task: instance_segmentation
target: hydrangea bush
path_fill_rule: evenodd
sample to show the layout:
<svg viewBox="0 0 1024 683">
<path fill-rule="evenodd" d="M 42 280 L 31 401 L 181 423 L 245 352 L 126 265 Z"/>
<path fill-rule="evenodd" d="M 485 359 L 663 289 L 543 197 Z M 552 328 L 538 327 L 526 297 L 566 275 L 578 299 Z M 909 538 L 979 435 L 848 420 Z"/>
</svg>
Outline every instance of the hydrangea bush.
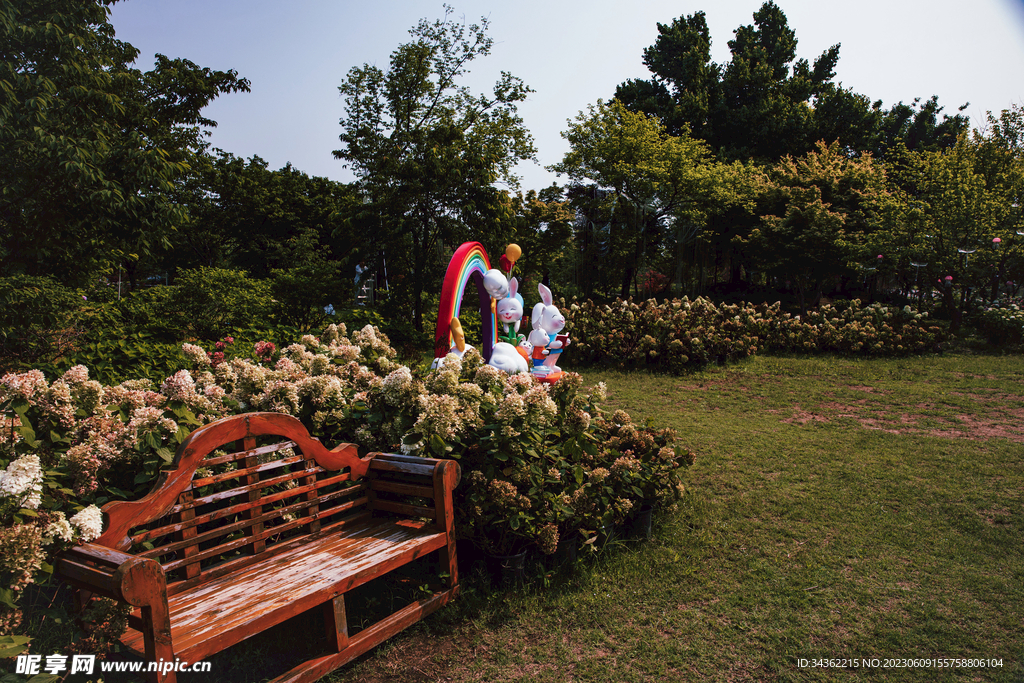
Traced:
<svg viewBox="0 0 1024 683">
<path fill-rule="evenodd" d="M 271 410 L 297 416 L 324 443 L 355 442 L 363 449 L 460 459 L 464 483 L 456 489 L 457 531 L 490 552 L 506 554 L 532 547 L 552 553 L 561 541 L 591 542 L 644 504 L 672 505 L 682 491 L 681 472 L 694 455 L 674 444 L 674 433 L 634 424 L 622 410 L 608 416 L 602 409 L 604 385 L 584 389 L 579 374 L 569 373 L 551 388 L 536 383 L 530 375 L 508 376 L 485 364 L 477 352 L 448 357 L 440 370 L 417 373 L 398 362 L 387 337 L 369 325 L 350 335 L 344 325 L 329 325 L 319 337 L 308 335 L 280 350 L 263 341 L 254 345 L 251 359 L 233 355 L 233 339 L 225 338 L 208 350 L 188 342 L 181 349 L 190 366 L 177 371 L 157 386 L 148 380 L 133 380 L 109 387 L 89 378 L 88 368 L 76 365 L 51 382 L 38 370 L 0 376 L 0 408 L 4 422 L 0 440 L 0 513 L 0 592 L 0 635 L 11 633 L 20 619 L 16 594 L 40 571 L 48 570 L 47 558 L 66 544 L 96 538 L 103 529 L 99 506 L 112 499 L 135 499 L 145 494 L 184 438 L 196 427 L 233 413 Z"/>
<path fill-rule="evenodd" d="M 803 318 L 781 311 L 780 304 L 717 304 L 700 297 L 692 301 L 685 297 L 660 303 L 653 299 L 639 301 L 619 299 L 608 305 L 574 301 L 561 309 L 567 311 L 567 327 L 573 330 L 572 353 L 584 363 L 600 363 L 621 366 L 654 366 L 676 373 L 714 363 L 722 363 L 743 358 L 761 351 L 796 352 L 831 352 L 855 355 L 894 356 L 936 350 L 944 338 L 943 330 L 928 320 L 927 314 L 876 303 L 864 307 L 859 300 L 825 304 Z"/>
<path fill-rule="evenodd" d="M 1024 341 L 1024 303 L 1020 298 L 1004 297 L 993 302 L 986 309 L 976 316 L 975 325 L 991 344 L 995 345 L 1020 344 Z"/>
</svg>

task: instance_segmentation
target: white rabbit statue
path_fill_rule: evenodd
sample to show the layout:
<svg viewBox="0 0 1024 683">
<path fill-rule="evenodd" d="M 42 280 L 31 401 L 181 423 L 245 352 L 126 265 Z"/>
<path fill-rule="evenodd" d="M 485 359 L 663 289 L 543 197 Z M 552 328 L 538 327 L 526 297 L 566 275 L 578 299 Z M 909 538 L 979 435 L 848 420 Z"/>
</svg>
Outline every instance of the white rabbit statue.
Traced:
<svg viewBox="0 0 1024 683">
<path fill-rule="evenodd" d="M 512 344 L 516 344 L 521 321 L 524 312 L 522 303 L 517 296 L 518 282 L 516 278 L 510 278 L 509 283 L 509 291 L 508 296 L 498 301 L 496 307 L 497 321 L 503 325 L 504 334 L 499 335 L 500 338 Z"/>
<path fill-rule="evenodd" d="M 542 300 L 534 306 L 531 320 L 533 329 L 528 340 L 533 346 L 532 354 L 534 374 L 543 375 L 562 371 L 556 364 L 559 355 L 570 342 L 568 336 L 557 334 L 564 328 L 565 318 L 553 304 L 553 298 L 550 289 L 542 284 L 538 284 L 538 291 Z"/>
<path fill-rule="evenodd" d="M 496 368 L 509 374 L 522 373 L 528 372 L 529 368 L 525 357 L 518 351 L 516 347 L 506 342 L 499 342 L 494 345 L 488 364 Z"/>
</svg>

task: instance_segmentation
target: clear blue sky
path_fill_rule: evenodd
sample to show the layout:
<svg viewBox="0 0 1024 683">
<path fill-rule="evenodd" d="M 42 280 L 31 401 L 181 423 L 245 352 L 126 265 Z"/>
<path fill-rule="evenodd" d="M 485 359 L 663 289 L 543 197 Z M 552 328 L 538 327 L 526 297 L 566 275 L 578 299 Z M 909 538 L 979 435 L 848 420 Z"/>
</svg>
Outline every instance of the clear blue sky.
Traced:
<svg viewBox="0 0 1024 683">
<path fill-rule="evenodd" d="M 233 69 L 252 82 L 252 92 L 221 96 L 205 112 L 219 123 L 212 144 L 244 158 L 259 155 L 275 169 L 289 163 L 309 174 L 348 182 L 353 177 L 330 153 L 338 147 L 343 104 L 337 89 L 350 68 L 370 62 L 386 69 L 392 49 L 409 39 L 408 30 L 422 18 L 433 20 L 443 16 L 442 2 L 422 0 L 289 0 L 124 0 L 113 6 L 112 21 L 118 37 L 141 49 L 138 68 L 152 69 L 155 53 L 186 58 L 206 68 Z M 1024 0 L 776 0 L 796 32 L 798 57 L 812 60 L 831 45 L 841 43 L 836 80 L 886 106 L 936 95 L 949 115 L 965 104 L 974 124 L 983 123 L 986 110 L 995 112 L 1024 102 Z M 559 179 L 541 168 L 560 160 L 567 147 L 560 136 L 568 120 L 600 98 L 609 99 L 620 81 L 648 75 L 641 52 L 657 38 L 656 25 L 703 9 L 711 31 L 713 59 L 722 64 L 730 59 L 727 44 L 738 25 L 749 24 L 764 0 L 666 1 L 579 0 L 451 1 L 456 15 L 473 23 L 486 16 L 496 43 L 490 56 L 474 63 L 469 83 L 477 92 L 487 92 L 502 69 L 520 77 L 536 91 L 519 109 L 535 140 L 540 164 L 520 166 L 523 189 L 540 189 Z"/>
</svg>

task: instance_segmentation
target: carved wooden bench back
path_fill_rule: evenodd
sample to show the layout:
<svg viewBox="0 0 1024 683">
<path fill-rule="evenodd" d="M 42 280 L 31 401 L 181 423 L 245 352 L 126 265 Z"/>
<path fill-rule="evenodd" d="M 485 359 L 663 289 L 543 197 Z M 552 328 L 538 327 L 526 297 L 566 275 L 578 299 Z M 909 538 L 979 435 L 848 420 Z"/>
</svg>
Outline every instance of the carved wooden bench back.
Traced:
<svg viewBox="0 0 1024 683">
<path fill-rule="evenodd" d="M 159 561 L 167 575 L 169 596 L 208 581 L 282 550 L 295 541 L 369 516 L 368 503 L 367 459 L 358 458 L 355 445 L 345 444 L 330 451 L 310 436 L 301 423 L 291 416 L 273 413 L 250 413 L 199 428 L 183 443 L 171 468 L 162 474 L 151 493 L 139 501 L 106 505 L 110 527 L 96 543 Z"/>
</svg>

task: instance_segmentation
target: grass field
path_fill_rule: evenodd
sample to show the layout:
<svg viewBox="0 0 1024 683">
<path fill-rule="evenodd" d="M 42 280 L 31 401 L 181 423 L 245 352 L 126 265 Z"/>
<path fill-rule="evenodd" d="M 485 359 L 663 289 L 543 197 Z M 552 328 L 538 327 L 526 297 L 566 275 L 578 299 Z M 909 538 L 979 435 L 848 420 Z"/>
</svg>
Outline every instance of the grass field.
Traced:
<svg viewBox="0 0 1024 683">
<path fill-rule="evenodd" d="M 763 357 L 685 377 L 587 371 L 587 382 L 606 381 L 612 405 L 676 430 L 699 457 L 689 474 L 690 490 L 677 511 L 658 518 L 651 542 L 616 541 L 569 574 L 536 570 L 526 590 L 491 593 L 478 589 L 479 577 L 469 576 L 464 599 L 330 677 L 331 681 L 804 681 L 827 680 L 945 681 L 1024 681 L 1024 547 L 1021 500 L 1024 478 L 1024 358 L 1016 356 L 950 355 L 893 360 L 787 359 Z M 921 659 L 994 660 L 1002 666 L 921 666 Z M 815 660 L 857 660 L 858 667 L 814 668 Z"/>
</svg>

